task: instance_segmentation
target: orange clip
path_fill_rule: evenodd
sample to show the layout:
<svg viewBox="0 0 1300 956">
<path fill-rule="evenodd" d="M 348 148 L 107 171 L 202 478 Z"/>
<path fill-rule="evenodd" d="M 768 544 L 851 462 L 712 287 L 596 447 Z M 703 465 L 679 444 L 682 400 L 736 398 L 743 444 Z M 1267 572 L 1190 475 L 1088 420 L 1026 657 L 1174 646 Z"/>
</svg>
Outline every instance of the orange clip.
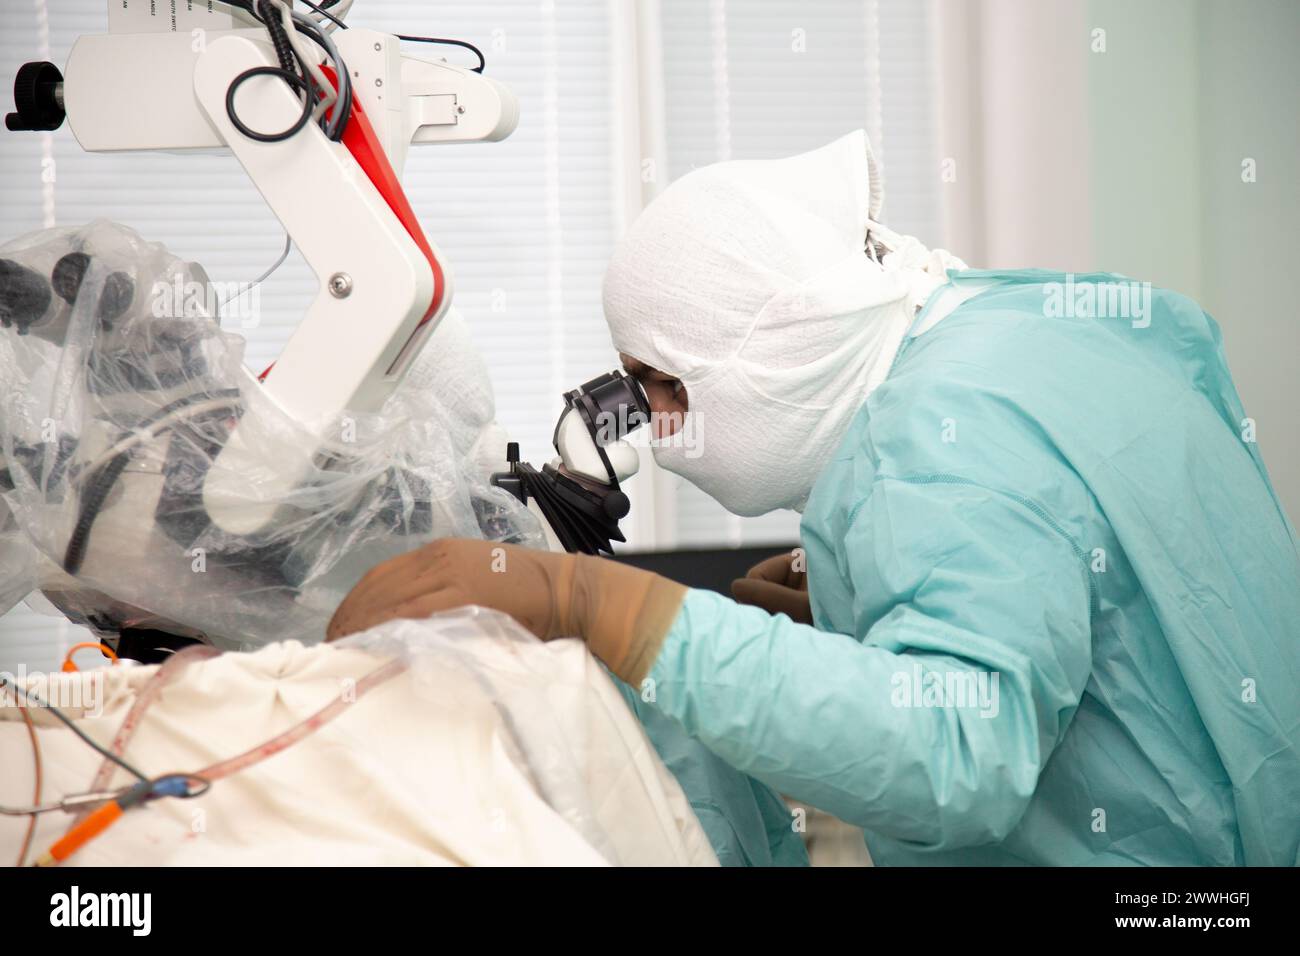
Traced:
<svg viewBox="0 0 1300 956">
<path fill-rule="evenodd" d="M 115 664 L 118 659 L 116 653 L 109 647 L 103 643 L 93 642 L 80 642 L 74 645 L 68 650 L 62 665 L 62 671 L 66 673 L 80 672 L 78 668 L 72 659 L 73 655 L 79 650 L 85 648 L 97 648 Z"/>
</svg>

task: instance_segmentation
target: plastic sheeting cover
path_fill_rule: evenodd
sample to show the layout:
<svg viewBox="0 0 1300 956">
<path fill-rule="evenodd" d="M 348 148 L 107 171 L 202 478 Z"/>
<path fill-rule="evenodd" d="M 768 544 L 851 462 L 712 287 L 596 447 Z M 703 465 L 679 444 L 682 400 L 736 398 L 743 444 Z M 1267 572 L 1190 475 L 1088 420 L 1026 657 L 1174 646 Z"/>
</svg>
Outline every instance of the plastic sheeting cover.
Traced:
<svg viewBox="0 0 1300 956">
<path fill-rule="evenodd" d="M 493 487 L 452 437 L 457 427 L 425 382 L 400 385 L 377 414 L 350 413 L 313 427 L 314 439 L 269 401 L 242 362 L 244 339 L 220 328 L 206 273 L 124 226 L 98 221 L 83 227 L 44 230 L 0 249 L 0 612 L 39 587 L 69 618 L 103 632 L 134 625 L 196 634 L 221 647 L 251 647 L 282 639 L 318 642 L 334 607 L 365 570 L 385 558 L 441 536 L 475 537 L 545 546 L 536 520 L 509 495 Z M 229 534 L 212 523 L 202 505 L 203 480 L 231 432 L 249 415 L 258 416 L 265 455 L 312 440 L 321 450 L 299 484 L 280 499 L 274 522 L 254 535 Z"/>
</svg>

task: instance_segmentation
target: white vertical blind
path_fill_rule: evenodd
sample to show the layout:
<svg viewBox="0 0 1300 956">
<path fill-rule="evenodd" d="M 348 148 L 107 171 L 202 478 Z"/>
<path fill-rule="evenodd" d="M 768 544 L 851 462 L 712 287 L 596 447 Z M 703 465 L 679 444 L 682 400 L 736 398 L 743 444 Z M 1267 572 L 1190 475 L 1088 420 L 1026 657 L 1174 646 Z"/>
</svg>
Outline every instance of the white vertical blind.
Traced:
<svg viewBox="0 0 1300 956">
<path fill-rule="evenodd" d="M 617 65 L 610 59 L 611 5 L 624 0 L 504 0 L 418 4 L 396 0 L 357 0 L 347 22 L 390 32 L 466 38 L 483 48 L 489 74 L 507 84 L 520 99 L 520 128 L 502 143 L 420 147 L 411 149 L 402 181 L 424 228 L 455 272 L 456 298 L 494 377 L 499 418 L 532 461 L 547 459 L 561 392 L 618 363 L 600 312 L 600 279 L 620 222 L 614 110 L 636 109 L 609 94 Z M 815 147 L 861 125 L 872 133 L 887 168 L 891 224 L 932 240 L 938 217 L 930 202 L 934 171 L 927 5 L 895 0 L 862 3 L 782 0 L 664 0 L 661 6 L 666 155 L 670 177 L 721 158 L 775 157 Z M 276 259 L 284 239 L 279 225 L 231 155 L 86 154 L 66 126 L 51 134 L 0 132 L 0 242 L 49 224 L 71 225 L 102 217 L 126 223 L 177 253 L 203 263 L 215 281 L 248 281 Z M 0 0 L 0 100 L 8 110 L 14 72 L 25 61 L 45 58 L 62 65 L 76 36 L 106 30 L 106 0 Z M 692 487 L 676 482 L 676 539 L 682 547 L 795 540 L 797 517 L 788 513 L 758 519 L 733 519 Z M 315 279 L 296 253 L 259 289 L 259 320 L 246 329 L 248 365 L 261 369 L 276 357 L 315 291 Z M 19 659 L 35 662 L 34 635 L 51 634 L 57 623 L 19 609 L 0 621 L 0 668 Z M 407 43 L 408 53 L 469 63 L 467 52 Z M 796 53 L 796 30 L 802 30 L 806 49 Z"/>
</svg>

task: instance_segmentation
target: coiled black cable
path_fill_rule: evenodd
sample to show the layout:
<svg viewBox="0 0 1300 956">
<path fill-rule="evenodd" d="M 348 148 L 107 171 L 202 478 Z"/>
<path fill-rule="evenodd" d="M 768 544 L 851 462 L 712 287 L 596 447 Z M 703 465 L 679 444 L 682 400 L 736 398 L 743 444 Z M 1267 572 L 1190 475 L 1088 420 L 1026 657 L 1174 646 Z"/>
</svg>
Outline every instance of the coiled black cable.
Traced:
<svg viewBox="0 0 1300 956">
<path fill-rule="evenodd" d="M 279 67 L 259 66 L 242 72 L 233 79 L 227 90 L 226 111 L 231 123 L 242 135 L 259 142 L 272 143 L 287 140 L 306 126 L 324 92 L 315 81 L 307 65 L 301 62 L 289 38 L 276 6 L 268 0 L 244 0 L 229 4 L 245 11 L 266 26 Z M 240 86 L 249 79 L 264 75 L 280 77 L 303 96 L 303 112 L 292 126 L 282 132 L 264 133 L 254 130 L 239 118 L 234 105 L 235 95 Z M 350 78 L 346 77 L 346 65 L 339 61 L 336 65 L 339 74 L 337 100 L 333 107 L 338 120 L 327 125 L 322 117 L 322 125 L 330 139 L 337 142 L 341 139 L 351 113 L 352 99 Z M 296 30 L 328 51 L 333 49 L 315 26 L 297 17 Z"/>
<path fill-rule="evenodd" d="M 256 141 L 269 143 L 287 140 L 303 128 L 311 118 L 314 107 L 313 96 L 305 96 L 303 110 L 296 122 L 286 130 L 276 133 L 264 133 L 251 129 L 238 116 L 234 107 L 235 94 L 242 83 L 255 76 L 264 75 L 279 76 L 296 89 L 305 93 L 308 89 L 308 82 L 295 73 L 279 67 L 259 66 L 247 70 L 237 75 L 228 87 L 226 97 L 226 111 L 231 122 L 241 134 Z"/>
<path fill-rule="evenodd" d="M 284 28 L 274 7 L 268 0 L 258 0 L 258 15 L 266 27 L 282 70 L 292 71 L 296 61 L 295 55 Z"/>
</svg>

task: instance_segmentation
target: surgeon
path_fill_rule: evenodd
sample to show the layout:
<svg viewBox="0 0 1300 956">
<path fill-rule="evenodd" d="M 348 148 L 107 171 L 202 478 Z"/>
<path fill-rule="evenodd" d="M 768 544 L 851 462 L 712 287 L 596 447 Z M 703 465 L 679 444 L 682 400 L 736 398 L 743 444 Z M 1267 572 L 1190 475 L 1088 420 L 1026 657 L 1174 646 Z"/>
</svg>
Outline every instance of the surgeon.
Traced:
<svg viewBox="0 0 1300 956">
<path fill-rule="evenodd" d="M 1191 299 L 1116 275 L 976 270 L 879 225 L 880 188 L 862 132 L 790 160 L 727 162 L 685 175 L 649 206 L 615 254 L 605 281 L 605 310 L 615 345 L 657 412 L 655 459 L 742 516 L 786 508 L 802 511 L 800 550 L 758 567 L 734 589 L 744 603 L 594 557 L 540 553 L 471 541 L 444 540 L 374 568 L 337 610 L 330 636 L 471 603 L 503 610 L 543 639 L 577 635 L 659 718 L 747 779 L 861 826 L 876 864 L 1234 865 L 1300 863 L 1300 565 L 1295 534 L 1271 486 L 1255 438 L 1292 425 L 1252 421 L 1233 387 L 1216 323 Z M 763 806 L 768 834 L 791 827 Z"/>
</svg>

